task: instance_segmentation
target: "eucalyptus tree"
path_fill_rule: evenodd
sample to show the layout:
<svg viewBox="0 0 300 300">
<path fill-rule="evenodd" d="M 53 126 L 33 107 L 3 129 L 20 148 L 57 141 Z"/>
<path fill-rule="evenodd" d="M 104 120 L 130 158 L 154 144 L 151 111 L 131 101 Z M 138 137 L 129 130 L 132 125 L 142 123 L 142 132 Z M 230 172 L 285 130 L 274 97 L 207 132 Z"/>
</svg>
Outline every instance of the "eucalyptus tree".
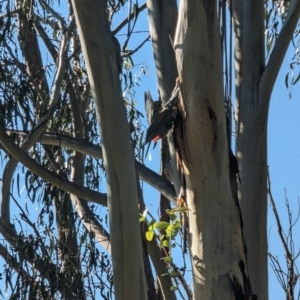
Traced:
<svg viewBox="0 0 300 300">
<path fill-rule="evenodd" d="M 59 299 L 95 299 L 100 296 L 105 299 L 229 299 L 268 299 L 267 236 L 267 119 L 272 90 L 290 41 L 296 36 L 300 9 L 299 0 L 266 2 L 261 0 L 204 1 L 186 0 L 149 0 L 141 4 L 125 1 L 74 0 L 63 3 L 39 0 L 31 1 L 6 2 L 1 15 L 0 116 L 0 140 L 2 160 L 2 196 L 0 231 L 4 241 L 0 246 L 0 254 L 6 262 L 5 283 L 14 298 Z M 148 146 L 144 141 L 145 134 L 140 124 L 143 115 L 127 97 L 128 92 L 138 88 L 133 79 L 134 54 L 141 50 L 150 37 L 138 35 L 139 46 L 134 49 L 129 48 L 136 23 L 146 10 L 161 103 L 161 111 L 149 119 L 152 127 L 165 110 L 170 110 L 167 136 L 161 136 L 161 172 L 157 174 L 142 163 Z M 145 181 L 160 192 L 160 220 L 154 220 L 145 205 L 141 181 Z M 180 268 L 172 252 L 176 239 L 182 242 L 183 255 L 190 258 L 192 286 L 187 285 L 186 266 Z M 117 27 L 113 20 L 124 13 L 124 6 L 129 11 Z M 37 216 L 28 211 L 28 199 L 37 207 Z M 106 181 L 106 193 L 100 193 L 101 181 Z M 117 37 L 123 31 L 125 38 L 120 45 Z M 235 137 L 235 155 L 232 149 L 232 130 Z M 17 217 L 12 217 L 11 208 L 18 211 Z M 108 206 L 108 217 L 100 210 Z"/>
</svg>

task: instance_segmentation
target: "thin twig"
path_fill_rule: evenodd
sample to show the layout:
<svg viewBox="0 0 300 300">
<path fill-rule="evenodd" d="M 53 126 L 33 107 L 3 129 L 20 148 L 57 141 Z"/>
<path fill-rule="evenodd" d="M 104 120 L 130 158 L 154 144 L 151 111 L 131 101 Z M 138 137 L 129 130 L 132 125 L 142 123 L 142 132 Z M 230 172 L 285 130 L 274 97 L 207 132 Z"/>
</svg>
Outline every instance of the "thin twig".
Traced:
<svg viewBox="0 0 300 300">
<path fill-rule="evenodd" d="M 122 55 L 122 57 L 127 57 L 132 55 L 138 51 L 146 42 L 150 40 L 150 34 L 135 50 L 129 51 Z"/>
<path fill-rule="evenodd" d="M 284 235 L 283 229 L 282 228 L 281 223 L 277 210 L 274 199 L 272 195 L 271 188 L 271 184 L 269 175 L 269 171 L 267 176 L 268 180 L 268 191 L 271 204 L 274 215 L 276 220 L 277 228 L 281 242 L 282 242 L 286 254 L 290 254 L 289 251 L 287 244 L 283 235 Z"/>
<path fill-rule="evenodd" d="M 132 13 L 127 17 L 113 30 L 112 31 L 113 35 L 115 35 L 129 22 L 136 16 L 136 13 L 138 13 L 139 13 L 144 10 L 147 6 L 145 2 L 144 4 L 140 6 L 137 10 L 137 12 L 135 13 Z"/>
<path fill-rule="evenodd" d="M 289 229 L 288 236 L 284 237 L 285 236 L 277 210 L 273 196 L 272 196 L 270 179 L 268 171 L 267 177 L 268 183 L 268 192 L 271 204 L 274 214 L 280 239 L 284 248 L 286 261 L 287 265 L 287 274 L 284 273 L 277 258 L 275 259 L 273 255 L 269 253 L 269 256 L 271 260 L 272 266 L 276 276 L 284 290 L 286 294 L 286 300 L 294 300 L 294 293 L 295 287 L 299 278 L 299 274 L 295 265 L 294 245 L 292 230 L 294 225 L 292 219 L 292 215 L 289 204 L 288 199 L 285 197 L 288 212 L 289 224 Z M 296 273 L 294 272 L 296 268 Z M 284 281 L 286 277 L 286 282 Z M 278 269 L 275 267 L 278 266 Z"/>
</svg>

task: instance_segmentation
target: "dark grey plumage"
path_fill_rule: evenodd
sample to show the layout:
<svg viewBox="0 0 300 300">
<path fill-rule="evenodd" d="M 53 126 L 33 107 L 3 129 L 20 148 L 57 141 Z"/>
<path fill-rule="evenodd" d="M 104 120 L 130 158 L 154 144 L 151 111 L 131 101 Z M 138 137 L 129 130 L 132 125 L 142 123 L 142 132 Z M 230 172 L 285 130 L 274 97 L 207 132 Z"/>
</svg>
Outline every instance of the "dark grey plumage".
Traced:
<svg viewBox="0 0 300 300">
<path fill-rule="evenodd" d="M 146 135 L 145 142 L 148 143 L 152 141 L 156 142 L 158 140 L 166 136 L 171 129 L 173 128 L 174 122 L 176 118 L 178 110 L 178 103 L 179 87 L 176 86 L 169 101 L 165 105 L 162 109 L 160 105 L 160 109 L 155 115 L 151 113 L 154 112 L 154 109 L 148 113 L 147 112 L 147 108 L 154 107 L 154 103 L 149 92 L 147 98 L 145 93 L 145 103 L 148 122 L 151 121 L 148 129 Z M 149 105 L 152 104 L 152 106 Z M 148 105 L 147 103 L 148 100 Z"/>
<path fill-rule="evenodd" d="M 153 122 L 149 127 L 146 134 L 145 142 L 148 143 L 152 141 L 156 142 L 158 140 L 166 136 L 171 129 L 172 129 L 174 121 L 176 117 L 177 111 L 177 107 L 173 107 L 169 106 L 168 107 L 164 107 L 156 116 L 153 121 Z"/>
<path fill-rule="evenodd" d="M 153 123 L 154 119 L 159 111 L 162 109 L 162 103 L 160 100 L 156 101 L 153 101 L 149 89 L 146 93 L 145 91 L 145 107 L 147 120 L 149 125 L 150 125 Z"/>
</svg>

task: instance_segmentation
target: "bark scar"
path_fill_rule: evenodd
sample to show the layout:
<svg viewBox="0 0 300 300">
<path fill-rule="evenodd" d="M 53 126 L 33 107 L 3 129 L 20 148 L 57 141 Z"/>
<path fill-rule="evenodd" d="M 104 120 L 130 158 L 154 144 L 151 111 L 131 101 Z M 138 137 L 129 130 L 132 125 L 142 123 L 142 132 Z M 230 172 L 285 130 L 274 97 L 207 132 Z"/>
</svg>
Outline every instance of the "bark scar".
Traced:
<svg viewBox="0 0 300 300">
<path fill-rule="evenodd" d="M 235 300 L 257 300 L 258 298 L 257 296 L 252 293 L 252 291 L 251 286 L 249 278 L 246 273 L 246 270 L 244 261 L 240 260 L 239 263 L 240 272 L 241 272 L 243 280 L 243 288 L 237 277 L 233 275 L 233 277 L 231 281 L 232 285 L 232 290 L 234 294 Z"/>
<path fill-rule="evenodd" d="M 214 111 L 211 107 L 210 105 L 207 105 L 208 114 L 210 119 L 212 122 L 213 135 L 212 152 L 213 153 L 215 152 L 217 148 L 218 130 L 218 123 L 216 115 Z"/>
</svg>

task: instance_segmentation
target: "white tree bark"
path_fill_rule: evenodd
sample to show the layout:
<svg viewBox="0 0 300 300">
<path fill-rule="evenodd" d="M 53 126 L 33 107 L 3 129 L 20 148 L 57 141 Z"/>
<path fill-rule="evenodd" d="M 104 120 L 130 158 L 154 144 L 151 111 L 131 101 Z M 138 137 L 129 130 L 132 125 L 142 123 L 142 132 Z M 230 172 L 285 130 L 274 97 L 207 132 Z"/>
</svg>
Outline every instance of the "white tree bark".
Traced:
<svg viewBox="0 0 300 300">
<path fill-rule="evenodd" d="M 112 38 L 107 19 L 105 2 L 93 0 L 73 0 L 72 2 L 78 26 L 80 39 L 88 72 L 91 89 L 95 100 L 98 122 L 99 122 L 103 146 L 103 154 L 107 176 L 107 187 L 112 256 L 115 294 L 115 299 L 147 299 L 139 224 L 138 219 L 138 200 L 135 167 L 132 147 L 130 141 L 129 127 L 127 123 L 125 108 L 121 92 L 121 88 Z"/>
<path fill-rule="evenodd" d="M 263 0 L 249 2 L 243 1 L 237 2 L 240 8 L 234 10 L 235 29 L 236 87 L 236 151 L 239 164 L 239 168 L 241 180 L 241 188 L 239 193 L 239 197 L 244 223 L 244 230 L 247 248 L 247 256 L 249 268 L 249 273 L 254 294 L 258 295 L 259 299 L 267 299 L 268 276 L 267 271 L 267 222 L 266 224 L 267 202 L 266 169 L 267 163 L 266 137 L 267 115 L 263 118 L 258 117 L 259 111 L 257 94 L 258 83 L 265 66 L 264 43 L 264 19 Z"/>
<path fill-rule="evenodd" d="M 239 193 L 239 198 L 244 224 L 244 232 L 247 249 L 247 258 L 252 289 L 253 293 L 257 295 L 259 299 L 268 299 L 268 269 L 267 246 L 267 126 L 269 103 L 273 87 L 281 65 L 299 18 L 300 1 L 296 0 L 290 2 L 288 14 L 284 25 L 273 49 L 267 65 L 265 67 L 264 22 L 264 1 L 260 0 L 246 1 L 233 1 L 233 18 L 235 30 L 235 60 L 236 82 L 236 151 L 239 165 L 241 180 L 241 187 Z"/>
<path fill-rule="evenodd" d="M 238 211 L 232 195 L 229 179 L 229 158 L 224 107 L 222 71 L 222 63 L 219 28 L 215 1 L 204 1 L 186 0 L 180 2 L 179 17 L 174 45 L 176 53 L 178 72 L 181 80 L 182 132 L 176 136 L 181 136 L 180 154 L 183 160 L 186 183 L 186 196 L 187 204 L 190 210 L 188 214 L 189 222 L 189 241 L 193 273 L 194 299 L 234 299 L 235 285 L 239 285 L 243 291 L 242 270 L 238 267 L 242 260 L 246 265 L 242 240 L 241 225 L 239 220 Z M 247 268 L 244 273 L 247 277 Z"/>
</svg>

